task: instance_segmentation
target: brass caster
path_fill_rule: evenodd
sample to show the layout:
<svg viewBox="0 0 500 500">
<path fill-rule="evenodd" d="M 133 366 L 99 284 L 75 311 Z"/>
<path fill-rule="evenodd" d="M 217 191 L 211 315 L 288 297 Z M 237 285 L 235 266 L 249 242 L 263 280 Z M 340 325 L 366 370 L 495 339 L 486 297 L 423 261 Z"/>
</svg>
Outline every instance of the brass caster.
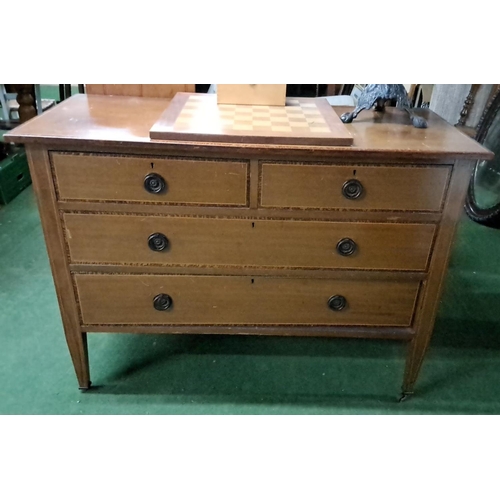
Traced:
<svg viewBox="0 0 500 500">
<path fill-rule="evenodd" d="M 411 396 L 413 395 L 413 393 L 405 392 L 403 392 L 398 402 L 401 403 L 405 401 Z"/>
<path fill-rule="evenodd" d="M 86 392 L 91 388 L 92 384 L 92 383 L 90 380 L 89 383 L 88 387 L 79 387 L 79 389 L 82 393 Z"/>
</svg>

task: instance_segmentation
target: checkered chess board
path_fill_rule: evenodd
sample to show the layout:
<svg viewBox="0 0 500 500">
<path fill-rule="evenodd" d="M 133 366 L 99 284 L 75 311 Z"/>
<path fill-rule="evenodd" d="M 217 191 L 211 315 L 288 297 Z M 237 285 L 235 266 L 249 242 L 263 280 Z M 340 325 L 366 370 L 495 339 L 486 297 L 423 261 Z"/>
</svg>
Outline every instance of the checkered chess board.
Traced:
<svg viewBox="0 0 500 500">
<path fill-rule="evenodd" d="M 307 134 L 311 133 L 326 134 L 331 133 L 328 125 L 314 102 L 301 102 L 296 99 L 288 100 L 286 106 L 255 106 L 229 105 L 225 104 L 214 106 L 201 95 L 191 95 L 185 105 L 175 123 L 174 130 L 183 131 L 192 129 L 215 128 L 224 131 L 231 130 L 249 132 L 259 132 L 302 133 Z"/>
<path fill-rule="evenodd" d="M 216 95 L 178 93 L 167 111 L 152 129 L 150 134 L 152 139 L 164 139 L 201 140 L 222 142 L 226 141 L 294 144 L 307 144 L 311 143 L 341 145 L 348 145 L 352 143 L 352 138 L 342 122 L 324 99 L 287 99 L 286 106 L 253 106 L 217 104 Z"/>
</svg>

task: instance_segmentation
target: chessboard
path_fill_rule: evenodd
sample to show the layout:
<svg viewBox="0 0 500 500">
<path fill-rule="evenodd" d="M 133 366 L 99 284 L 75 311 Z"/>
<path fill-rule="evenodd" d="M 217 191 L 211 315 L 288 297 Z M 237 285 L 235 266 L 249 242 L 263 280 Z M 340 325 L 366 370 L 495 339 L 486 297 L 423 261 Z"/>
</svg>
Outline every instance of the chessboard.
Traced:
<svg viewBox="0 0 500 500">
<path fill-rule="evenodd" d="M 230 142 L 266 144 L 348 146 L 353 143 L 353 138 L 338 116 L 324 98 L 288 98 L 285 106 L 269 106 L 217 104 L 217 95 L 211 94 L 177 93 L 166 110 L 150 131 L 151 140 L 207 142 Z"/>
</svg>

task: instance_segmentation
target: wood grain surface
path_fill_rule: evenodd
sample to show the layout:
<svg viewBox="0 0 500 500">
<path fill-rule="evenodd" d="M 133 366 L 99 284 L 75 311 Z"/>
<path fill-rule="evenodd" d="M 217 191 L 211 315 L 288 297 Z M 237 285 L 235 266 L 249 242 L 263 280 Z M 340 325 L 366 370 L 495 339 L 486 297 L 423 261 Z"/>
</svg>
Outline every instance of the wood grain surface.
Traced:
<svg viewBox="0 0 500 500">
<path fill-rule="evenodd" d="M 90 263 L 184 265 L 295 268 L 329 268 L 425 271 L 435 231 L 435 225 L 413 224 L 394 224 L 291 221 L 247 220 L 212 218 L 119 215 L 65 214 L 64 219 L 72 263 Z M 162 251 L 152 251 L 148 245 L 148 238 L 154 233 L 162 233 L 168 240 L 168 247 Z M 343 256 L 336 250 L 337 243 L 346 238 L 352 239 L 357 247 L 351 256 Z"/>
<path fill-rule="evenodd" d="M 195 88 L 195 84 L 86 84 L 86 93 L 90 94 L 141 97 L 164 98 L 173 98 L 177 92 L 194 92 Z"/>
<path fill-rule="evenodd" d="M 457 224 L 463 211 L 464 198 L 469 182 L 474 163 L 465 161 L 457 161 L 451 180 L 442 222 L 439 227 L 431 262 L 431 266 L 428 277 L 425 281 L 418 305 L 418 312 L 416 322 L 417 333 L 410 344 L 407 359 L 402 390 L 406 394 L 413 393 L 415 384 L 431 339 L 438 310 Z"/>
<path fill-rule="evenodd" d="M 216 94 L 202 94 L 178 93 L 162 116 L 152 127 L 150 133 L 151 139 L 163 141 L 214 142 L 232 142 L 252 144 L 266 144 L 348 146 L 352 144 L 353 138 L 338 116 L 324 98 L 287 98 L 285 106 L 248 106 L 236 104 L 218 104 Z"/>
<path fill-rule="evenodd" d="M 415 167 L 408 165 L 403 168 L 383 165 L 370 166 L 366 165 L 305 165 L 264 163 L 262 167 L 261 182 L 261 205 L 265 207 L 370 210 L 437 211 L 441 210 L 450 170 L 441 166 Z M 343 184 L 352 179 L 359 181 L 363 187 L 363 195 L 357 199 L 347 199 L 342 192 Z"/>
<path fill-rule="evenodd" d="M 243 206 L 247 204 L 248 162 L 234 161 L 210 161 L 170 158 L 69 154 L 53 153 L 52 160 L 60 200 L 81 200 L 187 204 L 210 205 L 226 205 Z M 150 173 L 160 174 L 167 184 L 166 192 L 159 194 L 151 194 L 144 189 L 144 178 Z"/>
<path fill-rule="evenodd" d="M 87 389 L 90 385 L 89 365 L 86 333 L 80 331 L 80 317 L 71 275 L 67 264 L 65 243 L 56 203 L 56 196 L 51 173 L 49 155 L 46 150 L 35 147 L 28 147 L 27 154 L 41 218 L 42 226 L 46 243 L 64 330 L 65 337 L 72 360 L 80 388 Z"/>
<path fill-rule="evenodd" d="M 272 106 L 284 106 L 286 101 L 286 84 L 217 84 L 217 100 L 218 104 L 260 105 Z"/>
<path fill-rule="evenodd" d="M 148 132 L 170 103 L 169 99 L 89 95 L 75 96 L 5 135 L 7 141 L 27 142 L 29 160 L 67 341 L 81 389 L 90 387 L 86 333 L 97 331 L 152 333 L 215 333 L 328 336 L 405 339 L 410 341 L 403 391 L 412 392 L 431 338 L 450 252 L 474 160 L 491 159 L 493 154 L 427 110 L 418 110 L 428 121 L 429 129 L 414 129 L 405 112 L 390 107 L 384 114 L 365 112 L 346 128 L 354 138 L 353 146 L 283 145 L 209 142 L 151 141 Z M 152 172 L 163 177 L 168 189 L 158 196 L 144 190 L 144 177 Z M 152 233 L 163 233 L 170 242 L 166 251 L 154 252 L 147 244 Z M 356 199 L 346 199 L 342 189 L 349 179 L 362 183 L 363 195 Z M 156 311 L 152 301 L 159 293 L 170 294 L 174 304 L 168 311 Z M 342 238 L 351 238 L 357 246 L 352 256 L 340 256 L 335 247 Z M 334 294 L 346 297 L 347 308 L 332 312 L 327 302 Z"/>
<path fill-rule="evenodd" d="M 4 136 L 4 140 L 25 143 L 32 142 L 56 145 L 74 150 L 95 148 L 121 150 L 130 152 L 139 145 L 145 145 L 150 153 L 154 151 L 172 151 L 172 144 L 150 142 L 149 130 L 171 102 L 163 99 L 80 94 L 73 96 L 39 116 L 21 125 Z M 349 147 L 263 145 L 250 151 L 240 144 L 223 144 L 223 150 L 232 154 L 240 154 L 288 156 L 291 149 L 305 157 L 314 158 L 337 156 L 359 160 L 361 152 L 366 161 L 390 156 L 392 162 L 404 158 L 422 161 L 433 159 L 454 160 L 461 157 L 476 159 L 492 159 L 492 153 L 473 140 L 467 137 L 430 110 L 420 110 L 421 115 L 428 120 L 429 129 L 417 129 L 411 125 L 405 112 L 394 108 L 387 108 L 384 114 L 368 111 L 363 112 L 353 123 L 345 126 L 354 137 L 353 145 Z M 214 151 L 221 155 L 221 144 L 201 143 L 196 146 L 198 153 L 209 154 Z M 193 155 L 193 145 L 178 143 L 175 149 Z M 344 112 L 345 108 L 334 108 L 338 115 Z"/>
<path fill-rule="evenodd" d="M 85 332 L 102 332 L 105 327 L 105 333 L 163 334 L 235 335 L 309 337 L 345 338 L 352 339 L 382 339 L 387 340 L 410 341 L 414 336 L 414 329 L 407 327 L 373 327 L 351 326 L 311 326 L 307 325 L 291 326 L 287 325 L 271 326 L 229 326 L 219 325 L 215 326 L 203 325 L 110 325 L 86 325 L 81 325 Z"/>
<path fill-rule="evenodd" d="M 75 275 L 81 307 L 83 322 L 87 324 L 180 324 L 194 325 L 200 324 L 242 325 L 277 324 L 410 326 L 419 284 L 400 282 L 365 282 L 329 280 L 278 278 L 258 278 L 226 276 Z M 168 294 L 173 300 L 173 307 L 166 311 L 157 311 L 153 306 L 153 299 L 159 294 Z M 347 300 L 347 307 L 341 311 L 332 311 L 328 306 L 329 297 L 342 294 Z"/>
</svg>

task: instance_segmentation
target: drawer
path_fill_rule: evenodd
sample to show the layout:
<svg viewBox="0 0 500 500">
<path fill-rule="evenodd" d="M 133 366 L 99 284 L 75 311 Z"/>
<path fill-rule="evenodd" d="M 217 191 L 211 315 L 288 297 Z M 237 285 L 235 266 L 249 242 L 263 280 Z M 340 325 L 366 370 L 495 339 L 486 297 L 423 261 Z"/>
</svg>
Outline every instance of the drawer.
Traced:
<svg viewBox="0 0 500 500">
<path fill-rule="evenodd" d="M 237 276 L 108 275 L 76 274 L 75 278 L 80 302 L 83 324 L 88 325 L 275 325 L 322 325 L 393 326 L 408 327 L 411 323 L 419 285 L 415 282 L 342 281 L 331 279 L 309 279 Z"/>
<path fill-rule="evenodd" d="M 343 165 L 309 165 L 262 163 L 261 184 L 261 206 L 279 208 L 378 210 L 413 211 L 424 211 L 437 212 L 441 211 L 449 175 L 449 168 L 436 166 L 423 167 Z"/>
<path fill-rule="evenodd" d="M 360 223 L 305 221 L 283 221 L 155 216 L 148 216 L 66 213 L 64 219 L 71 261 L 75 263 L 91 263 L 226 266 L 248 266 L 294 268 L 325 268 L 407 270 L 422 271 L 426 269 L 436 227 L 430 224 Z"/>
<path fill-rule="evenodd" d="M 229 206 L 247 206 L 247 162 L 223 161 L 209 161 L 189 159 L 130 157 L 105 155 L 52 153 L 52 162 L 55 173 L 58 193 L 60 200 L 136 202 L 170 204 L 212 205 Z"/>
</svg>

